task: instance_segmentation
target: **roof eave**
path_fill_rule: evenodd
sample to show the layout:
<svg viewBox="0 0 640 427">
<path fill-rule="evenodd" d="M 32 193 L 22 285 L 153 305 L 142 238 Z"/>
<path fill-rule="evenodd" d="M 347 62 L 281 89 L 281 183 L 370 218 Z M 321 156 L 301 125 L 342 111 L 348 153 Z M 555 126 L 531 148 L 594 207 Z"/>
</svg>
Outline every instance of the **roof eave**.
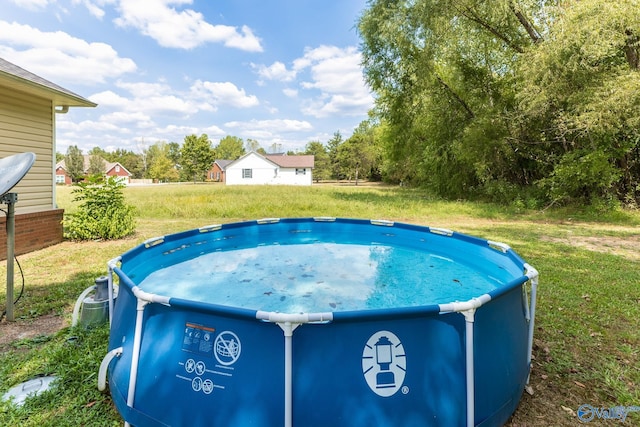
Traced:
<svg viewBox="0 0 640 427">
<path fill-rule="evenodd" d="M 5 80 L 11 88 L 43 98 L 51 99 L 54 106 L 83 107 L 95 107 L 99 105 L 91 101 L 78 95 L 68 93 L 36 83 L 4 71 L 0 71 L 0 81 Z"/>
</svg>

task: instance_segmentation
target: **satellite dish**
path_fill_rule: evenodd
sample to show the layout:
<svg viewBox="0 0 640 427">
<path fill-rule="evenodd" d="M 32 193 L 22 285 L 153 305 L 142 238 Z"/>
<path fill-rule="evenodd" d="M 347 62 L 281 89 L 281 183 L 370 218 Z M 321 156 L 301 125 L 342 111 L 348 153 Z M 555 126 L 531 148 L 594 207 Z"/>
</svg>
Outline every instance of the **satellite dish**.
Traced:
<svg viewBox="0 0 640 427">
<path fill-rule="evenodd" d="M 35 153 L 27 152 L 14 155 L 0 159 L 0 196 L 1 196 L 7 193 L 25 176 L 32 166 L 36 158 Z"/>
</svg>

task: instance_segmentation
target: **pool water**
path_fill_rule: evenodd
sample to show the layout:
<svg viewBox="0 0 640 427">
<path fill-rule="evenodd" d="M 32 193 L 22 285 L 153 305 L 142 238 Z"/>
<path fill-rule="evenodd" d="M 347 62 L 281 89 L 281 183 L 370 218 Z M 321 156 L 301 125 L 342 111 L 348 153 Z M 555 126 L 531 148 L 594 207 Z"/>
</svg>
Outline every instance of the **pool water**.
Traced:
<svg viewBox="0 0 640 427">
<path fill-rule="evenodd" d="M 170 297 L 257 310 L 293 313 L 395 308 L 417 306 L 467 300 L 495 289 L 505 283 L 490 273 L 479 274 L 477 267 L 471 267 L 442 255 L 381 244 L 316 243 L 260 246 L 208 253 L 152 272 L 138 285 L 145 291 Z"/>
</svg>

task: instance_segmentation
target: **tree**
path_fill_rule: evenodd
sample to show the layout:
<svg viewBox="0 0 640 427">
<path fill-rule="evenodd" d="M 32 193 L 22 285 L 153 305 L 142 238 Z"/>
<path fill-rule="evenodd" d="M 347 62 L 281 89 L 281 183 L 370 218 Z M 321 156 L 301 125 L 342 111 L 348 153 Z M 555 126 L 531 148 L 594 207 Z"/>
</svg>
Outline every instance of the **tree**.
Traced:
<svg viewBox="0 0 640 427">
<path fill-rule="evenodd" d="M 352 177 L 355 181 L 355 185 L 358 185 L 358 180 L 364 178 L 369 178 L 370 174 L 375 162 L 375 150 L 370 137 L 367 133 L 362 132 L 360 133 L 355 133 L 348 139 L 338 147 L 338 154 L 337 156 L 342 173 L 347 176 L 350 181 Z"/>
<path fill-rule="evenodd" d="M 153 179 L 161 182 L 176 181 L 179 179 L 179 174 L 175 163 L 170 159 L 171 154 L 171 145 L 163 141 L 158 141 L 147 149 L 147 156 L 149 164 L 148 176 Z"/>
<path fill-rule="evenodd" d="M 89 166 L 87 171 L 89 175 L 94 175 L 101 176 L 105 174 L 105 161 L 101 156 L 93 154 L 89 154 Z"/>
<path fill-rule="evenodd" d="M 211 143 L 207 135 L 203 133 L 199 138 L 194 134 L 185 137 L 181 152 L 182 161 L 181 166 L 186 175 L 190 176 L 195 181 L 203 181 L 207 172 L 211 167 L 215 158 Z"/>
<path fill-rule="evenodd" d="M 72 182 L 77 182 L 85 178 L 84 167 L 84 158 L 81 150 L 77 146 L 73 145 L 68 147 L 67 152 L 65 158 L 65 166 L 67 174 L 72 178 Z"/>
<path fill-rule="evenodd" d="M 144 170 L 142 158 L 139 154 L 137 154 L 132 151 L 119 148 L 114 151 L 106 154 L 105 159 L 111 162 L 118 162 L 132 174 L 132 178 L 140 179 L 144 177 Z"/>
<path fill-rule="evenodd" d="M 306 145 L 304 154 L 314 156 L 314 167 L 313 176 L 316 181 L 317 182 L 331 178 L 330 161 L 329 156 L 326 148 L 320 141 L 312 141 Z"/>
<path fill-rule="evenodd" d="M 175 142 L 172 142 L 168 143 L 168 150 L 167 155 L 174 165 L 176 165 L 180 164 L 181 158 L 181 149 L 180 144 L 179 144 Z"/>
<path fill-rule="evenodd" d="M 93 156 L 98 156 L 104 158 L 105 160 L 109 158 L 109 153 L 103 149 L 97 146 L 94 146 L 90 151 L 89 149 L 88 155 Z"/>
<path fill-rule="evenodd" d="M 171 182 L 178 181 L 179 177 L 179 173 L 171 159 L 163 153 L 160 153 L 154 160 L 149 170 L 149 177 L 160 182 Z"/>
<path fill-rule="evenodd" d="M 238 137 L 228 135 L 222 138 L 219 143 L 215 148 L 216 156 L 219 159 L 231 160 L 235 160 L 239 158 L 245 154 L 245 150 L 243 140 Z"/>
<path fill-rule="evenodd" d="M 550 30 L 545 42 L 519 64 L 523 83 L 517 98 L 520 107 L 514 116 L 519 131 L 513 138 L 532 158 L 536 158 L 544 169 L 538 182 L 552 201 L 590 203 L 599 200 L 621 200 L 627 203 L 637 204 L 640 199 L 640 78 L 640 19 L 636 2 L 626 1 L 584 1 L 572 3 L 570 7 L 559 7 L 556 11 L 558 18 Z"/>
<path fill-rule="evenodd" d="M 367 82 L 376 93 L 376 115 L 384 125 L 385 171 L 392 165 L 403 171 L 401 178 L 425 185 L 446 197 L 467 197 L 473 194 L 480 194 L 511 201 L 527 188 L 554 200 L 588 200 L 617 194 L 623 198 L 638 200 L 638 70 L 640 58 L 640 18 L 634 1 L 591 0 L 560 2 L 529 0 L 466 1 L 448 0 L 373 0 L 361 18 L 358 27 L 363 40 L 363 66 Z M 573 188 L 579 161 L 584 165 L 580 186 Z"/>
<path fill-rule="evenodd" d="M 331 139 L 327 143 L 327 150 L 329 158 L 329 166 L 331 178 L 340 179 L 340 167 L 338 157 L 338 148 L 343 141 L 343 138 L 340 131 L 336 131 Z"/>
<path fill-rule="evenodd" d="M 244 145 L 245 147 L 245 151 L 251 152 L 250 151 L 260 152 L 261 149 L 263 153 L 266 153 L 264 149 L 262 149 L 262 148 L 258 141 L 250 138 L 249 138 L 245 141 Z"/>
</svg>

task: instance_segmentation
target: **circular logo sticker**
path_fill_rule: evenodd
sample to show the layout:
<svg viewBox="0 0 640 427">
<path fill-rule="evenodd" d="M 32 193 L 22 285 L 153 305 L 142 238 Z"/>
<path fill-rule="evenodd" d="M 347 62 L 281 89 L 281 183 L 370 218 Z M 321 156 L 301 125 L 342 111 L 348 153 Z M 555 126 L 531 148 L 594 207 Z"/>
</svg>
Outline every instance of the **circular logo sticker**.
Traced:
<svg viewBox="0 0 640 427">
<path fill-rule="evenodd" d="M 389 397 L 395 394 L 402 386 L 406 372 L 406 355 L 402 344 L 399 338 L 393 333 L 389 331 L 378 331 L 370 337 L 364 347 L 362 357 L 362 367 L 364 376 L 368 385 L 373 392 L 382 397 Z"/>
</svg>

